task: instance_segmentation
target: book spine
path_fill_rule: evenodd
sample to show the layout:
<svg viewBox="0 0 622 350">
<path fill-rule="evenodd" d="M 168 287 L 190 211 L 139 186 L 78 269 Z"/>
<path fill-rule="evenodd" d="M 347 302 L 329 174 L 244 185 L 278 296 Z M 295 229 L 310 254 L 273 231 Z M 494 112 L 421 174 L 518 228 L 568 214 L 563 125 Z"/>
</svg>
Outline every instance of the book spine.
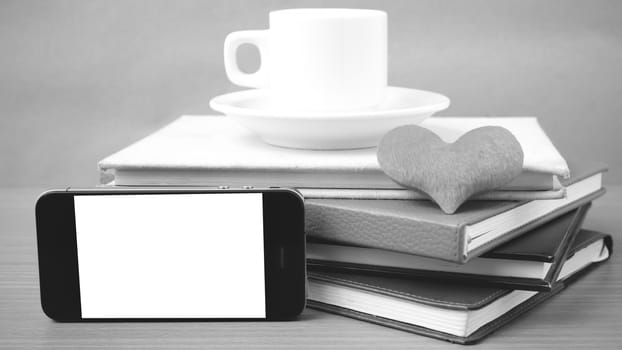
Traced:
<svg viewBox="0 0 622 350">
<path fill-rule="evenodd" d="M 324 205 L 311 201 L 305 201 L 305 229 L 308 236 L 333 242 L 358 246 L 384 249 L 434 258 L 460 263 L 464 261 L 463 251 L 465 243 L 460 228 L 453 226 L 413 220 L 408 218 L 378 214 L 346 209 L 335 206 Z"/>
</svg>

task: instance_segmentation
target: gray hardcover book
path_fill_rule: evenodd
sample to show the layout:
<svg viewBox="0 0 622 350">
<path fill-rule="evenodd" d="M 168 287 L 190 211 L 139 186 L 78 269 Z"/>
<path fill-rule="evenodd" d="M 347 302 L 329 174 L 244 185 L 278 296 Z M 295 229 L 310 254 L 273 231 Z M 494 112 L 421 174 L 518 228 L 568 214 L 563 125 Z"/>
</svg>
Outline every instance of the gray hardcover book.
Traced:
<svg viewBox="0 0 622 350">
<path fill-rule="evenodd" d="M 373 248 L 366 248 L 317 242 L 307 242 L 307 267 L 309 271 L 321 271 L 368 274 L 386 277 L 427 279 L 471 284 L 481 286 L 540 291 L 551 291 L 574 239 L 590 206 L 590 203 L 537 227 L 531 231 L 462 264 Z"/>
<path fill-rule="evenodd" d="M 446 215 L 431 201 L 393 200 L 309 199 L 305 201 L 306 221 L 306 231 L 308 236 L 338 243 L 384 249 L 462 263 L 520 235 L 543 223 L 555 218 L 595 199 L 606 191 L 602 187 L 602 173 L 607 169 L 602 165 L 570 162 L 572 177 L 566 181 L 567 196 L 561 199 L 522 201 L 472 201 L 465 203 L 454 215 Z"/>
<path fill-rule="evenodd" d="M 577 236 L 564 263 L 557 279 L 550 292 L 542 292 L 515 290 L 467 285 L 457 282 L 447 282 L 364 275 L 355 273 L 317 272 L 309 272 L 309 295 L 308 306 L 314 308 L 373 323 L 384 326 L 461 344 L 471 344 L 477 342 L 548 298 L 558 293 L 592 267 L 606 261 L 612 252 L 612 239 L 610 235 L 594 231 L 582 230 Z"/>
</svg>

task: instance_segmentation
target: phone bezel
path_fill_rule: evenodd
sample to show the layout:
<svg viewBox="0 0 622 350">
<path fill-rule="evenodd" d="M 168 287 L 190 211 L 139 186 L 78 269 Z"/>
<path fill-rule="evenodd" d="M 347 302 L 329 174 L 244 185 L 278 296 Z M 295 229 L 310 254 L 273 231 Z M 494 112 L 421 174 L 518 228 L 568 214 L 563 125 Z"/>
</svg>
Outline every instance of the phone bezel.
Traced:
<svg viewBox="0 0 622 350">
<path fill-rule="evenodd" d="M 52 319 L 63 322 L 90 321 L 224 321 L 255 320 L 285 320 L 294 318 L 303 311 L 306 301 L 306 274 L 304 220 L 304 204 L 302 196 L 296 191 L 281 188 L 259 189 L 163 189 L 121 189 L 54 190 L 46 192 L 39 197 L 35 207 L 41 303 L 44 313 Z M 81 314 L 74 206 L 73 196 L 78 195 L 114 195 L 131 194 L 148 195 L 171 194 L 210 194 L 213 193 L 263 193 L 265 291 L 266 318 L 82 318 Z"/>
</svg>

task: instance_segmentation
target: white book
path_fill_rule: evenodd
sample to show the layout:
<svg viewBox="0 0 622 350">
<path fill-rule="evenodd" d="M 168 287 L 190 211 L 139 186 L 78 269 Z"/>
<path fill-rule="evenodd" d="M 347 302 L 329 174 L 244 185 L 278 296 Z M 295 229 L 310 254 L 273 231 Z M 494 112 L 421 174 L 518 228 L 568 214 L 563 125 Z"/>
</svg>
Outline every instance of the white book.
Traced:
<svg viewBox="0 0 622 350">
<path fill-rule="evenodd" d="M 424 198 L 421 194 L 404 188 L 385 175 L 376 160 L 376 148 L 325 151 L 289 149 L 269 145 L 231 119 L 220 116 L 182 116 L 164 128 L 98 162 L 105 179 L 114 178 L 114 184 L 120 186 L 156 186 L 160 185 L 207 186 L 227 186 L 236 187 L 248 185 L 258 187 L 276 186 L 298 188 L 308 197 L 321 198 L 382 198 L 409 199 Z M 424 121 L 423 126 L 437 133 L 443 139 L 451 142 L 470 129 L 485 125 L 498 125 L 508 128 L 517 138 L 524 150 L 524 171 L 519 177 L 500 190 L 484 195 L 482 199 L 527 199 L 558 198 L 565 195 L 558 179 L 568 177 L 569 173 L 567 164 L 539 125 L 535 117 L 434 117 Z"/>
</svg>

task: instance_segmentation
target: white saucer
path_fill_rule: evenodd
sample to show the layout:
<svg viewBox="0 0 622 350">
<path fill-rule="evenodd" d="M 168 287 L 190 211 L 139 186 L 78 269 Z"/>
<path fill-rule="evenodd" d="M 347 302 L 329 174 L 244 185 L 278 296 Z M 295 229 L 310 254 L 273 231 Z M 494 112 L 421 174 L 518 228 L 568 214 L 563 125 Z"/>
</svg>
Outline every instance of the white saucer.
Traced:
<svg viewBox="0 0 622 350">
<path fill-rule="evenodd" d="M 418 124 L 436 112 L 446 109 L 450 103 L 449 98 L 440 94 L 421 90 L 397 87 L 388 87 L 383 101 L 373 108 L 355 111 L 325 112 L 315 112 L 295 110 L 286 110 L 277 106 L 272 100 L 267 90 L 254 89 L 231 93 L 215 97 L 210 102 L 210 107 L 236 120 L 242 125 L 254 132 L 267 143 L 288 148 L 321 149 L 346 149 L 374 147 L 385 133 L 398 126 L 408 124 Z"/>
</svg>

